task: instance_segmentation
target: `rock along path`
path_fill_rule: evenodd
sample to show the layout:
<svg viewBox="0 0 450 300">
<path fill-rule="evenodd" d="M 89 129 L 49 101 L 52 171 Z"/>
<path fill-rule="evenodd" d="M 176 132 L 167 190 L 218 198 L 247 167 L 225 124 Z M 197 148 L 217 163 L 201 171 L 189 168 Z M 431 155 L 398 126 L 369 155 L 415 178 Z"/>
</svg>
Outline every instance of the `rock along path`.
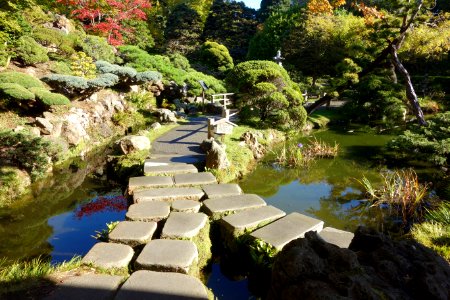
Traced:
<svg viewBox="0 0 450 300">
<path fill-rule="evenodd" d="M 154 142 L 152 152 L 144 167 L 145 173 L 154 175 L 129 178 L 128 193 L 135 203 L 130 206 L 127 216 L 127 221 L 120 222 L 109 234 L 109 243 L 97 243 L 83 258 L 82 263 L 105 270 L 121 270 L 132 275 L 126 278 L 109 275 L 96 276 L 85 274 L 75 280 L 71 279 L 61 283 L 54 293 L 49 295 L 49 299 L 100 299 L 184 299 L 209 299 L 213 297 L 200 279 L 202 270 L 211 258 L 210 223 L 218 225 L 220 237 L 230 252 L 236 251 L 235 240 L 245 234 L 263 241 L 279 250 L 292 240 L 302 237 L 310 230 L 316 230 L 326 241 L 347 248 L 354 234 L 330 228 L 323 229 L 324 222 L 298 213 L 289 214 L 269 205 L 257 195 L 245 195 L 237 184 L 218 184 L 216 179 L 211 173 L 198 171 L 193 164 L 204 158 L 200 151 L 199 145 L 206 137 L 206 118 L 197 118 L 172 130 Z"/>
</svg>

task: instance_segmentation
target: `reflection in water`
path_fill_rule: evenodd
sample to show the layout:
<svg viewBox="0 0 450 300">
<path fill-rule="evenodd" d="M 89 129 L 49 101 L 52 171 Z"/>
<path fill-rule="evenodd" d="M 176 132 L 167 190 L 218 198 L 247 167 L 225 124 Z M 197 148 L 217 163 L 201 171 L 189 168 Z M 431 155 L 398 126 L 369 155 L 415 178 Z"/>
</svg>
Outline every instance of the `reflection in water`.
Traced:
<svg viewBox="0 0 450 300">
<path fill-rule="evenodd" d="M 390 140 L 392 136 L 376 135 L 371 133 L 357 132 L 350 133 L 328 130 L 314 133 L 314 137 L 331 144 L 338 143 L 340 147 L 339 156 L 333 159 L 317 159 L 309 168 L 297 169 L 285 169 L 272 164 L 273 157 L 268 156 L 263 164 L 259 165 L 257 169 L 239 183 L 246 193 L 254 193 L 263 197 L 269 205 L 273 205 L 287 212 L 300 212 L 325 221 L 325 226 L 330 226 L 341 229 L 354 231 L 358 225 L 373 225 L 378 215 L 365 209 L 367 203 L 363 201 L 361 187 L 357 180 L 364 176 L 375 183 L 380 181 L 379 171 L 381 167 L 382 149 L 386 142 Z M 309 138 L 304 137 L 297 140 L 293 140 L 292 143 L 307 143 Z"/>
</svg>

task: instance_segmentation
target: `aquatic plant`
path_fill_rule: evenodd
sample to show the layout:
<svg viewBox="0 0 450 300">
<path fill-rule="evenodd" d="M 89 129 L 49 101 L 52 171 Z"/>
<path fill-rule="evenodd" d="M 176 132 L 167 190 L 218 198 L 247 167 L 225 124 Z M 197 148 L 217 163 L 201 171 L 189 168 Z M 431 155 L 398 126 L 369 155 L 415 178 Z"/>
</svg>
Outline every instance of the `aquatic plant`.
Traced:
<svg viewBox="0 0 450 300">
<path fill-rule="evenodd" d="M 276 162 L 281 165 L 287 167 L 302 167 L 310 165 L 316 158 L 332 158 L 338 156 L 339 146 L 336 142 L 334 146 L 329 145 L 326 143 L 317 139 L 313 139 L 305 145 L 301 143 L 296 144 L 292 144 L 288 146 L 284 145 L 280 152 L 276 153 Z"/>
<path fill-rule="evenodd" d="M 275 257 L 278 252 L 276 248 L 260 239 L 255 239 L 249 243 L 248 248 L 249 246 L 249 252 L 253 262 L 258 266 L 265 266 L 271 268 Z"/>
<path fill-rule="evenodd" d="M 383 181 L 379 188 L 375 188 L 371 182 L 365 177 L 358 181 L 365 189 L 367 195 L 372 202 L 371 207 L 383 207 L 387 205 L 391 212 L 402 218 L 403 223 L 406 227 L 413 222 L 418 222 L 423 220 L 426 209 L 432 199 L 429 195 L 429 183 L 421 184 L 417 175 L 413 169 L 406 169 L 404 170 L 396 170 L 392 172 L 388 172 L 382 175 Z"/>
<path fill-rule="evenodd" d="M 445 225 L 449 225 L 450 227 L 450 202 L 444 201 L 443 200 L 436 208 L 432 209 L 426 209 L 426 213 L 425 218 L 430 221 L 431 221 Z"/>
<path fill-rule="evenodd" d="M 95 231 L 96 234 L 92 236 L 94 238 L 100 241 L 107 242 L 108 242 L 109 238 L 109 233 L 118 225 L 119 221 L 114 221 L 112 222 L 106 223 L 106 228 L 100 231 Z"/>
</svg>

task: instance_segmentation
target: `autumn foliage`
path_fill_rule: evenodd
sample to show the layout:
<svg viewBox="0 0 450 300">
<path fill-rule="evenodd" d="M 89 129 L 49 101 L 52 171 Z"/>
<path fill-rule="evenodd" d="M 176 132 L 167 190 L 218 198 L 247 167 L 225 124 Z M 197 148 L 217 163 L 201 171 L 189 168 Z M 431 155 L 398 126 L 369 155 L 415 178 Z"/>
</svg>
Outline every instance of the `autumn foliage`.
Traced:
<svg viewBox="0 0 450 300">
<path fill-rule="evenodd" d="M 126 21 L 133 20 L 146 20 L 147 16 L 144 10 L 151 7 L 150 0 L 57 0 L 57 2 L 63 4 L 71 9 L 71 15 L 78 20 L 82 21 L 86 30 L 105 36 L 110 44 L 115 46 L 123 44 L 123 35 L 126 31 L 128 33 L 134 31 L 131 27 L 126 25 Z"/>
<path fill-rule="evenodd" d="M 307 8 L 310 13 L 317 14 L 332 14 L 333 10 L 345 4 L 347 2 L 344 0 L 333 0 L 327 1 L 329 0 L 310 0 L 307 5 Z"/>
</svg>

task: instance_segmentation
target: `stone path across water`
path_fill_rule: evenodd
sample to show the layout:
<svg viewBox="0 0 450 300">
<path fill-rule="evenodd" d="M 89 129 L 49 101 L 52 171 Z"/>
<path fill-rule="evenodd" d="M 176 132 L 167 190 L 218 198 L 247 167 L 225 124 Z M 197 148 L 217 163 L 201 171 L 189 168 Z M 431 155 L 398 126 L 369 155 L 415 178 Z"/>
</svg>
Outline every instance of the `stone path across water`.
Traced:
<svg viewBox="0 0 450 300">
<path fill-rule="evenodd" d="M 127 214 L 127 221 L 123 222 L 110 233 L 110 243 L 98 243 L 86 255 L 83 262 L 94 267 L 130 270 L 132 275 L 128 278 L 122 277 L 123 285 L 117 283 L 117 276 L 107 275 L 91 282 L 89 274 L 81 276 L 76 282 L 90 282 L 89 286 L 73 288 L 70 280 L 66 283 L 62 282 L 50 299 L 55 295 L 63 299 L 74 299 L 83 289 L 83 295 L 92 295 L 94 300 L 98 294 L 107 295 L 106 299 L 132 299 L 208 299 L 208 290 L 199 279 L 201 270 L 211 257 L 210 223 L 218 224 L 222 240 L 228 240 L 229 250 L 233 252 L 233 240 L 244 234 L 249 234 L 280 250 L 290 241 L 303 236 L 309 230 L 322 231 L 323 222 L 319 220 L 297 213 L 286 214 L 275 207 L 267 206 L 265 201 L 257 195 L 245 195 L 237 184 L 218 184 L 216 178 L 210 173 L 206 172 L 186 174 L 173 172 L 180 163 L 186 164 L 188 170 L 194 170 L 194 165 L 181 161 L 182 157 L 195 157 L 199 150 L 199 145 L 206 136 L 206 119 L 198 118 L 185 125 L 176 128 L 156 141 L 153 146 L 157 156 L 147 167 L 157 166 L 161 176 L 138 177 L 130 178 L 128 192 L 136 204 L 131 205 Z M 346 248 L 353 237 L 352 233 L 326 227 L 321 235 L 327 241 Z M 137 232 L 126 232 L 135 228 Z M 171 155 L 177 159 L 171 161 Z"/>
</svg>

